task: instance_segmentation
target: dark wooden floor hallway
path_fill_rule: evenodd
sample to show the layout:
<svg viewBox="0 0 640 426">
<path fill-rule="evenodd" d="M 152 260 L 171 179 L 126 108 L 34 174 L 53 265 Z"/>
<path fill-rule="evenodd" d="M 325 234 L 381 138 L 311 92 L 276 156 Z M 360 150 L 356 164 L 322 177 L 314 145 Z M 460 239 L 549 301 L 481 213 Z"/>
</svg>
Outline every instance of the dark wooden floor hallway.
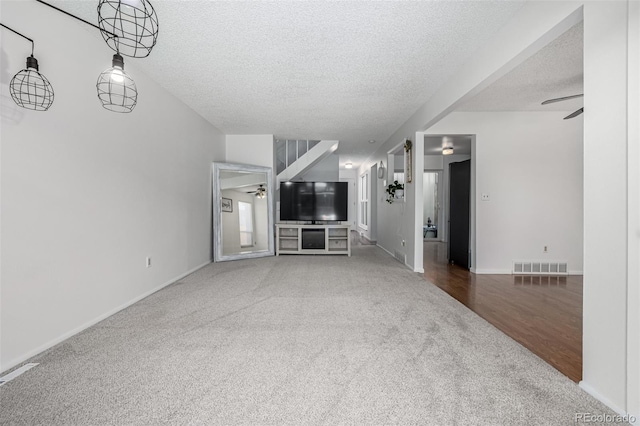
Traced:
<svg viewBox="0 0 640 426">
<path fill-rule="evenodd" d="M 500 330 L 527 348 L 574 381 L 579 382 L 582 377 L 582 276 L 551 277 L 547 276 L 481 275 L 473 274 L 463 268 L 447 263 L 446 243 L 436 242 L 424 242 L 424 275 L 426 279 L 439 287 Z"/>
</svg>

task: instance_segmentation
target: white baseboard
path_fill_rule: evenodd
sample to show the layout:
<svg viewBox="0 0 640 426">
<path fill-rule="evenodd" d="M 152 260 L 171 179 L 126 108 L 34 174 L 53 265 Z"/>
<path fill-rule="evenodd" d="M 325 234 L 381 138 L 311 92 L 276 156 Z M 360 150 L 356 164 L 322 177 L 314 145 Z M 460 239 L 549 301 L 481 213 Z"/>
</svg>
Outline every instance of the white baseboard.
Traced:
<svg viewBox="0 0 640 426">
<path fill-rule="evenodd" d="M 376 246 L 383 250 L 393 258 L 397 260 L 398 260 L 395 256 L 394 254 L 393 254 L 388 250 L 382 246 L 380 244 L 376 243 Z M 414 270 L 414 268 L 405 262 L 404 265 L 406 267 L 411 270 L 415 272 L 420 272 L 420 270 Z M 424 273 L 424 272 L 423 268 L 421 272 Z"/>
<path fill-rule="evenodd" d="M 512 272 L 509 268 L 508 270 L 502 269 L 477 269 L 477 268 L 471 271 L 474 273 L 479 274 L 495 274 L 506 275 L 510 275 L 513 273 Z"/>
<path fill-rule="evenodd" d="M 384 251 L 395 259 L 395 256 L 389 251 L 384 247 L 382 246 L 378 243 L 376 243 L 376 246 L 383 250 Z"/>
<path fill-rule="evenodd" d="M 592 387 L 588 384 L 583 381 L 579 381 L 579 387 L 601 402 L 606 405 L 615 412 L 621 416 L 628 416 L 625 410 L 622 409 L 605 397 L 598 392 Z"/>
<path fill-rule="evenodd" d="M 168 281 L 155 288 L 144 293 L 115 308 L 110 310 L 87 322 L 36 348 L 10 361 L 5 365 L 1 365 L 0 373 L 8 370 L 36 355 L 77 334 L 120 311 L 147 297 L 169 285 L 174 283 L 212 262 L 210 260 L 184 273 L 179 276 Z"/>
</svg>

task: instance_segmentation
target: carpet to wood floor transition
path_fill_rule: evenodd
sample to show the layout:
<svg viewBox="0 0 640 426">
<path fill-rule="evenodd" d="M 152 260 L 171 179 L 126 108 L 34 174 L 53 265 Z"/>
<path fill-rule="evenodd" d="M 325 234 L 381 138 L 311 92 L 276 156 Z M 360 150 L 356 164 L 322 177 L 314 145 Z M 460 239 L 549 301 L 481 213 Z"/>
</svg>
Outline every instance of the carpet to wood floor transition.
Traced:
<svg viewBox="0 0 640 426">
<path fill-rule="evenodd" d="M 0 388 L 0 425 L 155 425 L 162 424 L 243 425 L 389 424 L 452 425 L 575 424 L 576 413 L 614 414 L 577 385 L 439 289 L 409 270 L 375 246 L 355 246 L 352 256 L 284 256 L 211 264 L 41 354 L 29 360 L 40 364 Z"/>
</svg>

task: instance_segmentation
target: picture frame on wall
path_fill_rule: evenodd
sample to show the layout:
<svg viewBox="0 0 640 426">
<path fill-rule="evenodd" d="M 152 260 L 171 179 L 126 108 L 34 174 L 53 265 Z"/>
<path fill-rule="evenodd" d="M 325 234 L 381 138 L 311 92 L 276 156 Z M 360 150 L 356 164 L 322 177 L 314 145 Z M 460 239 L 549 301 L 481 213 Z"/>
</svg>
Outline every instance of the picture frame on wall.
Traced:
<svg viewBox="0 0 640 426">
<path fill-rule="evenodd" d="M 221 208 L 222 212 L 233 212 L 233 203 L 232 199 L 226 198 L 221 198 Z"/>
</svg>

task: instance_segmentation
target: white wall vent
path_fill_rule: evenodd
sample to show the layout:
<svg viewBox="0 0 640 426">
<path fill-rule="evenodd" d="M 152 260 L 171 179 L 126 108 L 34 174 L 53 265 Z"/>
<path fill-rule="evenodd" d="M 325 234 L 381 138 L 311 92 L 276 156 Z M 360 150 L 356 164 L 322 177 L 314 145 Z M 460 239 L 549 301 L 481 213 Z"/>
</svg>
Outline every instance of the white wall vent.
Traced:
<svg viewBox="0 0 640 426">
<path fill-rule="evenodd" d="M 394 253 L 394 257 L 399 261 L 404 264 L 406 263 L 406 255 L 403 253 L 397 250 L 395 250 Z"/>
<path fill-rule="evenodd" d="M 567 262 L 561 261 L 514 261 L 513 264 L 512 274 L 517 275 L 568 275 L 568 266 Z"/>
</svg>

